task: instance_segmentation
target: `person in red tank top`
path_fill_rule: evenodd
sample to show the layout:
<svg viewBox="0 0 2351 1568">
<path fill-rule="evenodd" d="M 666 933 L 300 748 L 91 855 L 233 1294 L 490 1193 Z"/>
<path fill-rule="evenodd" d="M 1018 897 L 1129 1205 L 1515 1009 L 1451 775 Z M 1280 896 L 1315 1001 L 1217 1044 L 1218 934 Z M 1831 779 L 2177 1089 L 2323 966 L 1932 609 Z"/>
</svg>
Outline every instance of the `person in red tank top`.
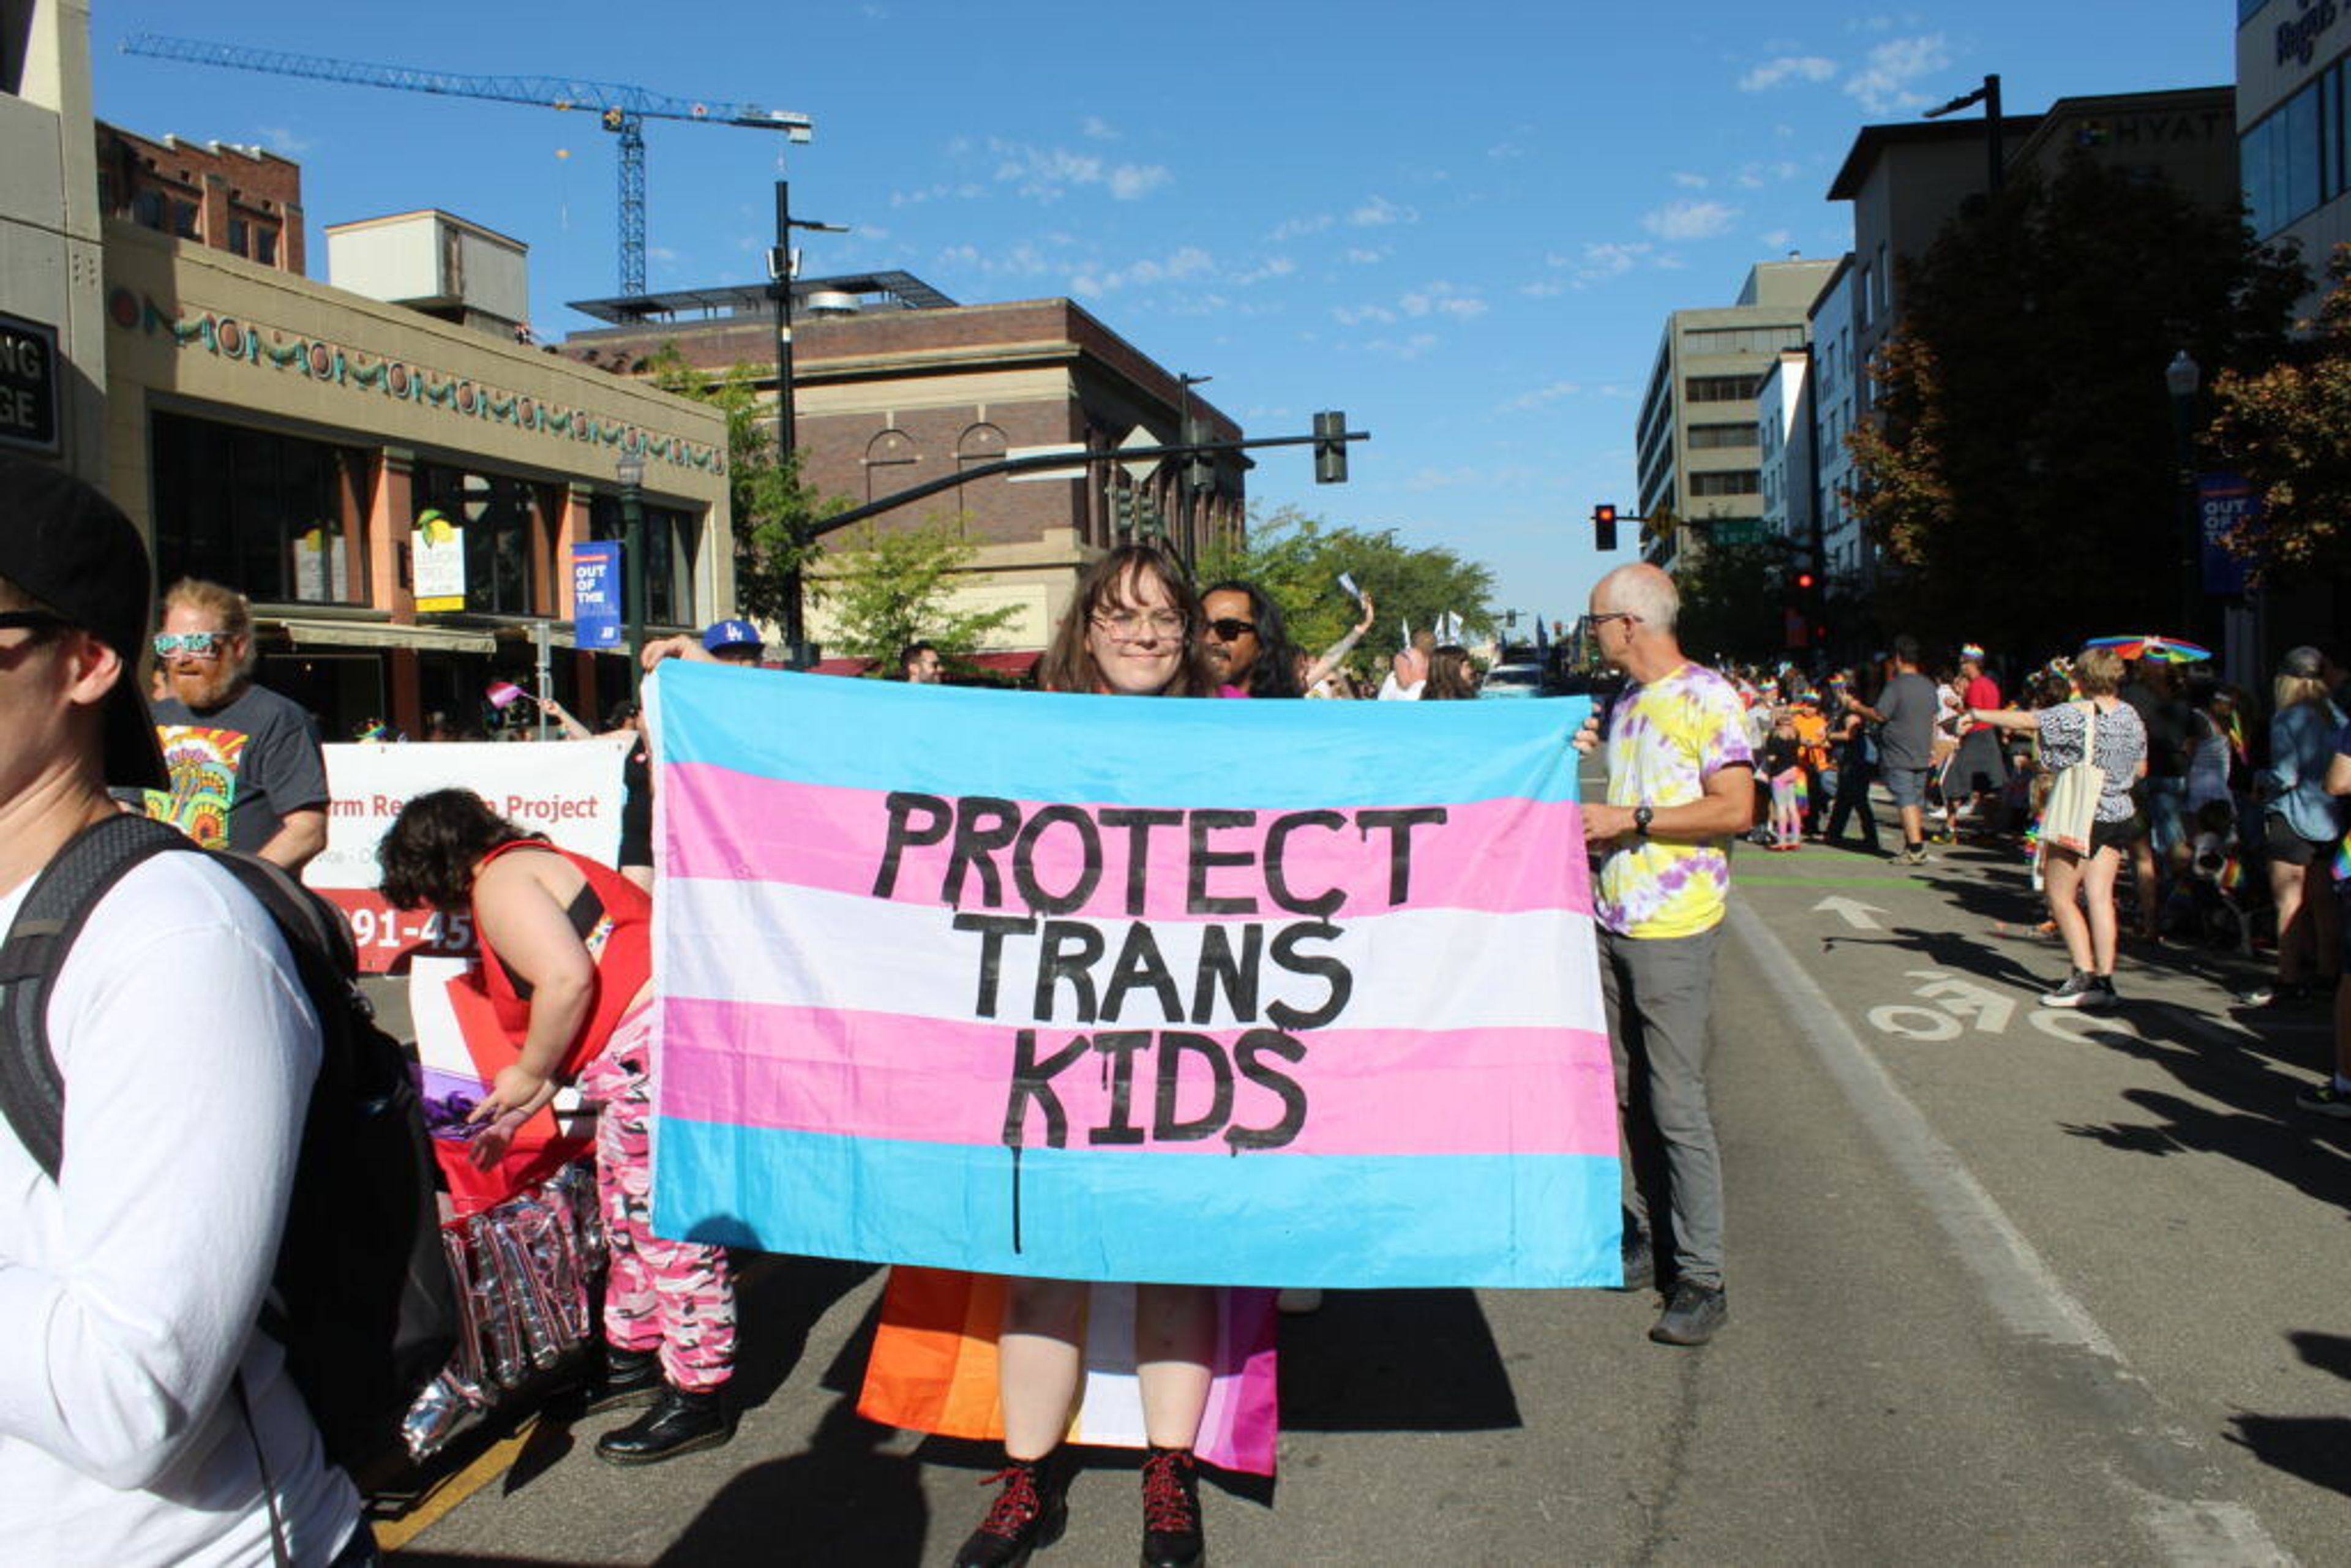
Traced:
<svg viewBox="0 0 2351 1568">
<path fill-rule="evenodd" d="M 598 1456 L 616 1464 L 644 1464 L 726 1443 L 733 1429 L 724 1394 L 732 1371 L 736 1318 L 731 1276 L 724 1248 L 662 1239 L 652 1231 L 649 1124 L 653 1101 L 651 896 L 611 868 L 553 845 L 499 817 L 474 792 L 446 789 L 411 800 L 378 847 L 384 896 L 399 907 L 470 913 L 481 946 L 484 985 L 502 1026 L 519 1042 L 519 1061 L 497 1073 L 473 1120 L 487 1124 L 476 1141 L 476 1158 L 495 1161 L 516 1129 L 551 1100 L 561 1082 L 576 1079 L 583 1096 L 601 1105 L 597 1141 L 598 1185 L 610 1255 L 603 1318 L 606 1364 L 590 1411 L 648 1406 L 642 1417 L 598 1440 Z"/>
</svg>

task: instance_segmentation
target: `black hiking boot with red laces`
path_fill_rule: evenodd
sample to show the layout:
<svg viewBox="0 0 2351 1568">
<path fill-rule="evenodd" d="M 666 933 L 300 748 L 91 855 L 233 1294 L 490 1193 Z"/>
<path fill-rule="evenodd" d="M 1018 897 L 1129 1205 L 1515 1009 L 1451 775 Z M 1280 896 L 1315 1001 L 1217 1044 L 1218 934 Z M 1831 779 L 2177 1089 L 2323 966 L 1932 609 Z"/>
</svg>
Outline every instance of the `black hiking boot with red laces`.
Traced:
<svg viewBox="0 0 2351 1568">
<path fill-rule="evenodd" d="M 1142 1568 L 1198 1568 L 1207 1561 L 1198 1505 L 1196 1465 L 1190 1449 L 1151 1448 L 1142 1470 L 1144 1523 L 1141 1557 Z"/>
<path fill-rule="evenodd" d="M 980 1527 L 961 1545 L 954 1568 L 1016 1568 L 1028 1562 L 1033 1552 L 1058 1540 L 1068 1520 L 1063 1483 L 1049 1459 L 1025 1463 L 1012 1462 L 980 1484 L 1003 1483 L 1003 1488 Z"/>
</svg>

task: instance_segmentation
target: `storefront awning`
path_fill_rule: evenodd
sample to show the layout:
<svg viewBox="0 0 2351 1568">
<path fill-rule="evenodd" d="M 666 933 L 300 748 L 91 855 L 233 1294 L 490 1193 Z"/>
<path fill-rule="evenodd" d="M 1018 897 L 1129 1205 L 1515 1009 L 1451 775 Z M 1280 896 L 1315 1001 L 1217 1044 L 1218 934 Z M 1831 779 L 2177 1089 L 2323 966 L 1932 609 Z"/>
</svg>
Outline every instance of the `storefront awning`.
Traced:
<svg viewBox="0 0 2351 1568">
<path fill-rule="evenodd" d="M 489 654 L 497 652 L 497 639 L 490 631 L 364 621 L 286 619 L 261 622 L 265 627 L 275 624 L 295 646 L 389 648 L 406 648 L 423 651 Z"/>
</svg>

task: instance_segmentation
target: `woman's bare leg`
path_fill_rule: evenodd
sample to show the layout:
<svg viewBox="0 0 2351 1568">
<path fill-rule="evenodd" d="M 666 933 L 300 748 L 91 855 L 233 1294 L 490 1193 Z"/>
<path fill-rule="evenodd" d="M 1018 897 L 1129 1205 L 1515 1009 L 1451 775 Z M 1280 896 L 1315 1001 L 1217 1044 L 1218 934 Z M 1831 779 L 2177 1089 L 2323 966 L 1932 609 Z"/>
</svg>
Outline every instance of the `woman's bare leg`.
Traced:
<svg viewBox="0 0 2351 1568">
<path fill-rule="evenodd" d="M 1214 1287 L 1138 1285 L 1135 1310 L 1135 1354 L 1148 1441 L 1155 1447 L 1189 1449 L 1196 1444 L 1207 1397 L 1217 1328 L 1217 1301 Z"/>
<path fill-rule="evenodd" d="M 2081 857 L 2069 851 L 2053 846 L 2047 850 L 2043 868 L 2044 891 L 2051 915 L 2066 946 L 2073 968 L 2086 973 L 2091 973 L 2094 957 L 2089 923 L 2076 898 L 2084 881 L 2084 864 Z M 2109 904 L 2108 922 L 2111 932 L 2112 912 Z"/>
<path fill-rule="evenodd" d="M 1011 1279 L 998 1342 L 999 1384 L 1008 1458 L 1019 1462 L 1033 1462 L 1051 1452 L 1067 1434 L 1082 1373 L 1081 1333 L 1091 1287 L 1084 1282 L 1038 1279 Z"/>
</svg>

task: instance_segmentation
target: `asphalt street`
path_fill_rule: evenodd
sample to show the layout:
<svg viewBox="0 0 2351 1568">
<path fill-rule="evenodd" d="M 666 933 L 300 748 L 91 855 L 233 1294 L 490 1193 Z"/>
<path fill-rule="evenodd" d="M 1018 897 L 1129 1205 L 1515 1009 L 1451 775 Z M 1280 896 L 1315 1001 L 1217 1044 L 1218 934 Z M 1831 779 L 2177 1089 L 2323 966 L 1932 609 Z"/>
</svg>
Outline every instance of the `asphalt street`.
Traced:
<svg viewBox="0 0 2351 1568">
<path fill-rule="evenodd" d="M 1718 977 L 1713 1081 L 1728 1176 L 1729 1324 L 1712 1346 L 1687 1352 L 1646 1342 L 1656 1298 L 1605 1292 L 1333 1292 L 1321 1314 L 1284 1323 L 1280 1481 L 1207 1490 L 1211 1558 L 1228 1563 L 2218 1563 L 2339 1561 L 2351 1457 L 2351 1270 L 2343 1244 L 2351 1125 L 2296 1113 L 2290 1097 L 2324 1063 L 2327 1036 L 2316 1013 L 2273 1023 L 2232 1009 L 2227 989 L 2252 973 L 2236 956 L 2169 948 L 2126 956 L 2119 1014 L 2095 1020 L 2035 1005 L 2064 970 L 2011 851 L 1948 848 L 1923 868 L 1813 847 L 1790 855 L 1740 851 L 1734 913 Z M 747 1283 L 742 1429 L 729 1447 L 632 1472 L 594 1459 L 593 1437 L 626 1415 L 543 1424 L 478 1468 L 487 1481 L 406 1542 L 399 1563 L 943 1563 L 987 1505 L 987 1454 L 867 1426 L 851 1412 L 882 1275 L 862 1266 L 768 1259 Z M 1040 1564 L 1132 1563 L 1140 1521 L 1132 1463 L 1106 1454 L 1075 1483 L 1071 1531 Z"/>
</svg>

